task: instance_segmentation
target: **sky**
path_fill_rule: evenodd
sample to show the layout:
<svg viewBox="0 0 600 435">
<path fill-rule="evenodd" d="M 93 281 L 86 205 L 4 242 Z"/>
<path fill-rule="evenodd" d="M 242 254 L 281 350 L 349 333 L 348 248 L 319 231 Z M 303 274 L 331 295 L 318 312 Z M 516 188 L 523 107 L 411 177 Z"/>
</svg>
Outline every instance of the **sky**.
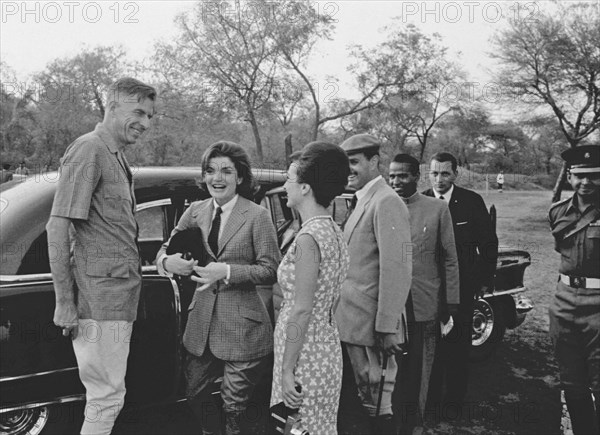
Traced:
<svg viewBox="0 0 600 435">
<path fill-rule="evenodd" d="M 314 7 L 322 14 L 328 15 L 337 21 L 333 40 L 320 43 L 309 64 L 309 71 L 324 95 L 335 91 L 345 97 L 353 96 L 352 78 L 346 70 L 350 62 L 347 53 L 347 45 L 359 43 L 371 48 L 384 39 L 381 29 L 392 22 L 396 25 L 416 24 L 425 33 L 439 32 L 451 54 L 451 58 L 458 61 L 469 74 L 468 80 L 475 83 L 474 92 L 486 92 L 486 84 L 490 82 L 490 73 L 496 66 L 488 55 L 491 50 L 489 39 L 493 33 L 505 25 L 502 13 L 525 19 L 533 19 L 540 10 L 553 6 L 551 2 L 542 0 L 528 2 L 506 1 L 314 1 Z M 42 70 L 48 63 L 57 58 L 74 56 L 83 49 L 103 45 L 121 44 L 131 59 L 141 60 L 152 56 L 154 43 L 159 40 L 169 40 L 177 34 L 173 21 L 176 15 L 193 8 L 195 1 L 160 1 L 59 1 L 43 2 L 1 1 L 0 59 L 13 69 L 20 82 L 30 81 L 33 74 Z M 335 77 L 338 81 L 335 89 L 328 85 L 328 77 Z"/>
</svg>

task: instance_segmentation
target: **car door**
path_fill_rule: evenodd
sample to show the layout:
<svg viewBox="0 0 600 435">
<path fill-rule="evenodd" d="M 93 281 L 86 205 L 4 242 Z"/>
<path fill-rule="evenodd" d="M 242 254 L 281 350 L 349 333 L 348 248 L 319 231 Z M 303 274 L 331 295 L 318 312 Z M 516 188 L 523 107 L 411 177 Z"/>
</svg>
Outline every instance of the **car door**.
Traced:
<svg viewBox="0 0 600 435">
<path fill-rule="evenodd" d="M 0 354 L 0 382 L 2 406 L 17 407 L 35 403 L 56 403 L 66 400 L 84 400 L 84 390 L 78 376 L 77 365 L 69 337 L 62 336 L 61 330 L 53 324 L 55 298 L 49 260 L 47 238 L 44 226 L 50 212 L 49 207 L 34 208 L 28 211 L 19 210 L 14 217 L 26 223 L 10 232 L 12 240 L 3 240 L 2 244 L 3 265 L 11 265 L 12 270 L 3 269 L 0 278 L 0 340 L 3 348 Z M 128 402 L 145 403 L 168 400 L 177 394 L 179 381 L 181 324 L 179 291 L 173 280 L 157 275 L 155 266 L 147 263 L 143 268 L 143 280 L 137 318 L 132 331 L 124 331 L 117 339 L 131 341 L 131 348 L 127 374 Z M 175 213 L 169 199 L 152 204 L 140 204 L 141 210 L 150 210 L 139 232 L 150 236 L 140 241 L 148 256 L 158 243 L 150 237 L 159 229 L 164 235 L 167 230 L 168 215 Z M 3 226 L 11 227 L 13 215 L 3 210 Z M 156 207 L 161 208 L 160 217 Z M 40 200 L 39 205 L 47 205 Z"/>
</svg>

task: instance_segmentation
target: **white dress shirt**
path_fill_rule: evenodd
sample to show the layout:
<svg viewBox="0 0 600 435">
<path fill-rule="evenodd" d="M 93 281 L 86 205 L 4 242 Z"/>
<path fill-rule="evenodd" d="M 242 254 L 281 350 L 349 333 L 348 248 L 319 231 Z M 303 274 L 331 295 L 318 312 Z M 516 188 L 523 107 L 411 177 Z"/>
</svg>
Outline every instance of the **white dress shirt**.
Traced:
<svg viewBox="0 0 600 435">
<path fill-rule="evenodd" d="M 454 184 L 452 184 L 451 188 L 446 192 L 443 194 L 438 193 L 435 189 L 432 188 L 432 190 L 434 194 L 434 195 L 438 200 L 442 196 L 444 197 L 444 201 L 449 204 L 450 199 L 452 195 L 454 188 Z"/>
</svg>

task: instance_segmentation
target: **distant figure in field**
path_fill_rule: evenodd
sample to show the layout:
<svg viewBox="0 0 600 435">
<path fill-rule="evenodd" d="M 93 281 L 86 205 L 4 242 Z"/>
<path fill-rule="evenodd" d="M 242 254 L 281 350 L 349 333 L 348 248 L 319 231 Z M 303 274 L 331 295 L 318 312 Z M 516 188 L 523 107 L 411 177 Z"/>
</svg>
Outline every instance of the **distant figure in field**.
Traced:
<svg viewBox="0 0 600 435">
<path fill-rule="evenodd" d="M 503 192 L 504 176 L 502 169 L 497 176 L 497 178 L 498 192 L 501 193 Z"/>
</svg>

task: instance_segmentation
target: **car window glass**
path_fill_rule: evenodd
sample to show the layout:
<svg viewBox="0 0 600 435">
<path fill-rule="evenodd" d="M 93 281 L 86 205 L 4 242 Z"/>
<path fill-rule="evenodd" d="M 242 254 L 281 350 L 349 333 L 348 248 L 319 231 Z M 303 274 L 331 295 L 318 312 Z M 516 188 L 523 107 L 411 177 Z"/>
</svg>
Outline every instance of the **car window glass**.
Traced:
<svg viewBox="0 0 600 435">
<path fill-rule="evenodd" d="M 280 228 L 281 225 L 286 222 L 286 218 L 283 211 L 282 204 L 283 197 L 279 196 L 274 196 L 272 202 L 273 211 L 276 227 L 276 228 Z"/>
<path fill-rule="evenodd" d="M 46 273 L 50 273 L 50 269 L 48 248 L 47 234 L 45 230 L 31 245 L 25 254 L 17 271 L 17 275 L 37 274 Z"/>
<path fill-rule="evenodd" d="M 142 241 L 146 239 L 163 239 L 165 231 L 164 212 L 162 206 L 157 206 L 138 211 L 136 214 L 136 218 L 139 228 L 139 240 Z"/>
</svg>

